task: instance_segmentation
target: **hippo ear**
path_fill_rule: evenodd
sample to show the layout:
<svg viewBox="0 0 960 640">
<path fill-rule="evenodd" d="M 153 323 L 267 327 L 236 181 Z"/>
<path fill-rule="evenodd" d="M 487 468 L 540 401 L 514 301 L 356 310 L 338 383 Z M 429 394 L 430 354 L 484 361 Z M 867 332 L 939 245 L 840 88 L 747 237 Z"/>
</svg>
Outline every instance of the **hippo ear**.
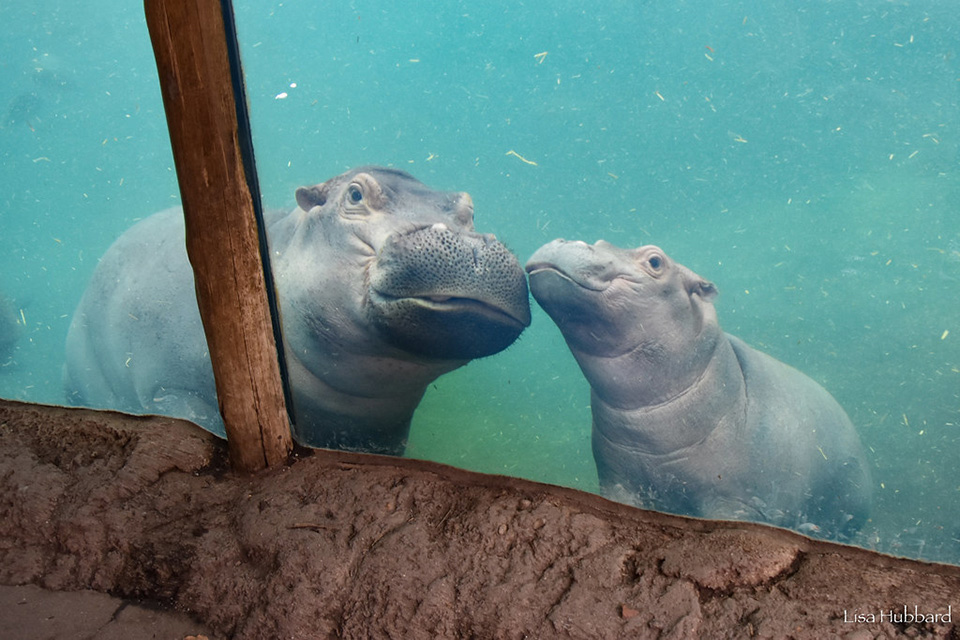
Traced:
<svg viewBox="0 0 960 640">
<path fill-rule="evenodd" d="M 309 211 L 316 206 L 322 206 L 326 203 L 327 197 L 327 192 L 326 183 L 307 187 L 301 187 L 296 190 L 296 200 L 301 209 L 305 211 Z"/>
<path fill-rule="evenodd" d="M 712 301 L 717 296 L 718 291 L 714 283 L 700 278 L 696 283 L 696 289 L 691 292 L 697 294 L 706 301 Z"/>
<path fill-rule="evenodd" d="M 711 301 L 717 296 L 718 291 L 714 283 L 704 279 L 685 267 L 683 267 L 683 279 L 686 289 L 690 295 L 697 295 L 704 301 Z"/>
</svg>

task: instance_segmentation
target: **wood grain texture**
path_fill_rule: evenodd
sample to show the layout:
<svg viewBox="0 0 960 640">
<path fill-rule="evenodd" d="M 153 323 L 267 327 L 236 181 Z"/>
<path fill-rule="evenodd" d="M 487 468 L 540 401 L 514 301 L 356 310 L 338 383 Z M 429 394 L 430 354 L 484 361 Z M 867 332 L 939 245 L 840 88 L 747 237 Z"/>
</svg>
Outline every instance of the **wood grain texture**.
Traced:
<svg viewBox="0 0 960 640">
<path fill-rule="evenodd" d="M 224 23 L 219 0 L 145 0 L 145 12 L 155 54 L 186 221 L 186 248 L 194 271 L 198 301 L 214 371 L 220 411 L 226 427 L 231 464 L 239 471 L 255 471 L 287 460 L 292 444 L 266 293 L 253 205 L 238 142 L 238 124 L 225 39 Z"/>
</svg>

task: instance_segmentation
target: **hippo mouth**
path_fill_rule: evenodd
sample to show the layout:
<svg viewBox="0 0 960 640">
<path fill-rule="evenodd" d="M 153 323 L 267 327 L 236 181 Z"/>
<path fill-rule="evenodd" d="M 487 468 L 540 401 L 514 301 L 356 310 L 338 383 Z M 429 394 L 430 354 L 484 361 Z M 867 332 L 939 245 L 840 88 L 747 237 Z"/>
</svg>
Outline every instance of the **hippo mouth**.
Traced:
<svg viewBox="0 0 960 640">
<path fill-rule="evenodd" d="M 604 246 L 587 244 L 581 241 L 567 241 L 559 239 L 546 244 L 535 252 L 527 262 L 525 269 L 530 278 L 532 289 L 536 280 L 551 287 L 568 286 L 574 285 L 587 292 L 604 293 L 613 286 L 621 285 L 632 286 L 640 283 L 639 274 L 634 272 L 609 252 Z"/>
<path fill-rule="evenodd" d="M 545 280 L 551 277 L 556 277 L 567 283 L 589 291 L 602 292 L 609 288 L 618 278 L 602 279 L 588 278 L 585 274 L 577 273 L 572 274 L 563 270 L 560 266 L 549 263 L 531 263 L 525 267 L 532 284 L 534 280 Z"/>
<path fill-rule="evenodd" d="M 451 295 L 427 294 L 423 295 L 393 296 L 379 291 L 371 290 L 371 300 L 374 304 L 383 305 L 395 304 L 393 305 L 412 304 L 437 313 L 463 313 L 486 317 L 492 322 L 498 322 L 508 326 L 512 325 L 521 330 L 530 324 L 529 318 L 518 317 L 508 309 L 474 298 Z"/>
<path fill-rule="evenodd" d="M 512 344 L 529 323 L 528 319 L 516 315 L 501 308 L 476 299 L 456 296 L 431 295 L 419 296 L 393 296 L 370 290 L 370 306 L 371 320 L 382 335 L 395 346 L 416 355 L 447 360 L 467 360 L 495 354 Z"/>
<path fill-rule="evenodd" d="M 384 243 L 370 269 L 368 284 L 369 312 L 376 327 L 394 345 L 416 354 L 444 359 L 470 359 L 494 354 L 509 346 L 530 323 L 529 296 L 524 272 L 515 256 L 491 236 L 468 232 L 455 232 L 441 224 L 391 236 Z"/>
<path fill-rule="evenodd" d="M 529 286 L 535 300 L 563 331 L 568 330 L 572 327 L 581 327 L 584 332 L 588 334 L 598 329 L 611 307 L 606 295 L 610 288 L 616 284 L 618 278 L 608 281 L 584 278 L 580 273 L 573 274 L 552 263 L 535 262 L 527 265 L 526 270 L 529 275 Z"/>
</svg>

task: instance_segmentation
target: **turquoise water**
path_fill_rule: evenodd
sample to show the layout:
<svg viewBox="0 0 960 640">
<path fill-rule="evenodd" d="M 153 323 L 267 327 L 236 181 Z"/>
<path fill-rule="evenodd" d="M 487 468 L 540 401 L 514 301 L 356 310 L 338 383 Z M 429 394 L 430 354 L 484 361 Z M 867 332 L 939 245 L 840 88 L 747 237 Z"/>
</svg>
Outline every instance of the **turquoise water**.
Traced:
<svg viewBox="0 0 960 640">
<path fill-rule="evenodd" d="M 522 260 L 552 238 L 605 239 L 625 247 L 653 243 L 719 287 L 717 306 L 722 328 L 807 373 L 836 396 L 858 428 L 873 469 L 875 508 L 859 544 L 897 554 L 960 563 L 960 220 L 960 17 L 953 2 L 808 2 L 699 2 L 432 3 L 422 11 L 375 2 L 236 6 L 263 196 L 269 207 L 292 207 L 294 188 L 326 179 L 354 165 L 373 163 L 403 168 L 435 188 L 470 191 L 478 230 L 496 233 Z M 19 334 L 15 350 L 0 369 L 0 396 L 61 403 L 60 369 L 68 320 L 99 255 L 133 221 L 177 202 L 177 191 L 150 45 L 139 5 L 83 8 L 40 2 L 31 7 L 1 6 L 5 35 L 0 41 L 0 155 L 4 178 L 0 219 L 0 292 L 10 299 Z M 596 491 L 589 437 L 589 390 L 555 326 L 535 307 L 532 327 L 509 350 L 445 376 L 432 385 L 414 420 L 408 455 Z"/>
</svg>

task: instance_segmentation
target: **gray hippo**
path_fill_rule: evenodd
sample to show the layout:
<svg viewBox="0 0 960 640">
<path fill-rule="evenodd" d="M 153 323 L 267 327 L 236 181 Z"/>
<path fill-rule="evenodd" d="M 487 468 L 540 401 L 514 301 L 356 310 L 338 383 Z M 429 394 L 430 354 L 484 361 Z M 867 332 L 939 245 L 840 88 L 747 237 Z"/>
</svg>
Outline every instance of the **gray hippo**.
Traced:
<svg viewBox="0 0 960 640">
<path fill-rule="evenodd" d="M 761 521 L 828 538 L 846 539 L 864 523 L 869 511 L 872 486 L 858 436 L 847 415 L 830 394 L 809 377 L 721 331 L 712 301 L 717 292 L 715 286 L 671 259 L 656 245 L 624 250 L 601 240 L 593 245 L 556 239 L 537 250 L 526 265 L 534 298 L 558 326 L 591 387 L 593 450 L 602 492 L 609 497 L 645 507 L 700 517 Z"/>
<path fill-rule="evenodd" d="M 434 191 L 403 171 L 365 166 L 296 192 L 297 210 L 268 214 L 268 237 L 285 341 L 285 354 L 294 401 L 294 434 L 301 445 L 402 454 L 412 416 L 429 382 L 473 359 L 494 354 L 512 344 L 531 320 L 525 275 L 516 257 L 493 236 L 474 232 L 472 200 L 468 194 Z M 149 412 L 187 418 L 222 436 L 225 432 L 217 408 L 212 370 L 207 352 L 184 243 L 184 224 L 180 209 L 171 209 L 142 220 L 119 238 L 103 256 L 72 320 L 66 343 L 65 388 L 70 402 L 138 413 Z"/>
</svg>

